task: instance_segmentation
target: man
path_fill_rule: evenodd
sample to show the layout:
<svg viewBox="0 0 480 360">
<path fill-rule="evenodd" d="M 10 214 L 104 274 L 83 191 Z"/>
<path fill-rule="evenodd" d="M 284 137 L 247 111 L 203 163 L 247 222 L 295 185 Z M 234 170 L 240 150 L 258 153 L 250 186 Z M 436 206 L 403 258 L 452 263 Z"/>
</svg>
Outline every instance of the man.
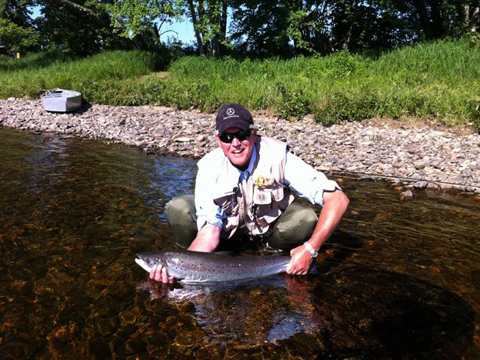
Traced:
<svg viewBox="0 0 480 360">
<path fill-rule="evenodd" d="M 195 196 L 185 195 L 174 198 L 166 206 L 165 214 L 178 242 L 192 251 L 214 252 L 221 243 L 234 241 L 237 236 L 246 235 L 253 239 L 258 239 L 266 248 L 282 250 L 290 249 L 291 260 L 286 273 L 305 276 L 315 259 L 321 246 L 330 236 L 346 211 L 349 201 L 338 185 L 291 153 L 285 143 L 270 138 L 257 135 L 252 116 L 249 111 L 239 104 L 229 104 L 220 109 L 216 118 L 216 137 L 219 147 L 202 158 L 198 164 L 199 169 L 196 181 Z M 289 189 L 295 190 L 301 197 L 323 206 L 319 219 L 309 206 L 295 203 Z M 175 282 L 174 278 L 169 277 L 165 267 L 157 266 L 151 270 L 150 278 L 163 283 Z"/>
</svg>

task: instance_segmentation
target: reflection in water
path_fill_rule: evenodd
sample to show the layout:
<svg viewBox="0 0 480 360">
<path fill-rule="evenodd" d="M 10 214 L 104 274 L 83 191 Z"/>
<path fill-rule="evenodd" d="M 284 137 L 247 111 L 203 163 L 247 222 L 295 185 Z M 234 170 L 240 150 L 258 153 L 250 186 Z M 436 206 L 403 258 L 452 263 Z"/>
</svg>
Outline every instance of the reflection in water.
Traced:
<svg viewBox="0 0 480 360">
<path fill-rule="evenodd" d="M 205 340 L 210 344 L 234 343 L 238 346 L 260 346 L 269 342 L 275 344 L 280 340 L 288 339 L 296 334 L 303 333 L 315 334 L 322 327 L 320 323 L 316 323 L 310 292 L 313 288 L 312 279 L 285 276 L 273 276 L 256 280 L 233 283 L 224 283 L 205 285 L 185 285 L 173 287 L 169 285 L 153 283 L 144 283 L 136 289 L 148 292 L 151 300 L 158 301 L 165 300 L 173 304 L 180 304 L 186 301 L 195 307 L 194 315 L 196 320 L 204 333 Z"/>
<path fill-rule="evenodd" d="M 193 289 L 180 288 L 164 291 L 156 284 L 149 284 L 143 292 L 135 288 L 147 278 L 145 272 L 134 263 L 135 253 L 158 249 L 174 249 L 174 243 L 162 214 L 166 202 L 176 195 L 193 191 L 195 160 L 148 156 L 133 148 L 53 135 L 31 134 L 0 128 L 0 358 L 187 358 L 262 357 L 337 358 L 462 358 L 480 358 L 479 320 L 473 323 L 474 314 L 480 314 L 480 249 L 477 244 L 480 234 L 480 204 L 467 196 L 418 192 L 411 202 L 400 202 L 396 191 L 381 183 L 345 179 L 342 185 L 351 200 L 350 208 L 339 229 L 321 251 L 320 275 L 298 278 L 278 276 L 265 283 L 251 283 L 231 288 Z M 156 300 L 150 299 L 152 286 L 163 296 Z"/>
</svg>

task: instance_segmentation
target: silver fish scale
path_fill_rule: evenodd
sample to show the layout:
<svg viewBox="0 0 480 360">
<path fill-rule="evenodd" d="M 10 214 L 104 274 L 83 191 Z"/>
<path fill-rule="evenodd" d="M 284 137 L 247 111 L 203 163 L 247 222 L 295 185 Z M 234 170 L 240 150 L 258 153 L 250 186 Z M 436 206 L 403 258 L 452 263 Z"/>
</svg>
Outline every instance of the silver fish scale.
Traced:
<svg viewBox="0 0 480 360">
<path fill-rule="evenodd" d="M 235 256 L 193 252 L 189 251 L 173 251 L 163 253 L 163 262 L 167 264 L 169 275 L 183 280 L 182 282 L 189 283 L 216 282 L 227 281 L 244 280 L 272 275 L 285 271 L 290 259 L 286 256 Z"/>
</svg>

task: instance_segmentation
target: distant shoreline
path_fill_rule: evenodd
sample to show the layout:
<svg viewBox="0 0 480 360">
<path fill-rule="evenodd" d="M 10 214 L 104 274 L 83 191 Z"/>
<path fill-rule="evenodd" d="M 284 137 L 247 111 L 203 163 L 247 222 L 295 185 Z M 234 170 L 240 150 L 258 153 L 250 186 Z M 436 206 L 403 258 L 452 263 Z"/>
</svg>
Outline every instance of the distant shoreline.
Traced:
<svg viewBox="0 0 480 360">
<path fill-rule="evenodd" d="M 320 171 L 352 175 L 363 178 L 382 179 L 413 189 L 454 190 L 480 195 L 480 135 L 466 127 L 443 127 L 416 122 L 388 120 L 370 120 L 346 123 L 325 127 L 309 119 L 293 122 L 271 117 L 259 113 L 254 116 L 259 134 L 274 137 L 288 143 L 293 152 Z M 39 100 L 0 99 L 0 126 L 33 131 L 62 133 L 84 138 L 98 139 L 140 147 L 146 152 L 177 156 L 198 158 L 217 147 L 214 132 L 214 114 L 206 114 L 195 111 L 181 111 L 173 108 L 145 106 L 119 106 L 95 105 L 70 114 L 47 113 Z"/>
</svg>

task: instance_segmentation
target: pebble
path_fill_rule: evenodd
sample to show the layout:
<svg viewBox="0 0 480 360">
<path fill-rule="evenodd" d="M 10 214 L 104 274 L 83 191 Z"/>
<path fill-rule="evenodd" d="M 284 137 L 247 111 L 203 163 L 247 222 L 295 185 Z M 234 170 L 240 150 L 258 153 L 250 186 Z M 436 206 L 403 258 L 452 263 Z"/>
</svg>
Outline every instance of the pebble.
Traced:
<svg viewBox="0 0 480 360">
<path fill-rule="evenodd" d="M 407 190 L 401 193 L 400 193 L 399 197 L 401 201 L 413 200 L 413 194 L 411 190 Z"/>
<path fill-rule="evenodd" d="M 310 121 L 293 122 L 262 114 L 253 114 L 259 135 L 264 134 L 287 142 L 294 153 L 318 170 L 373 179 L 387 179 L 398 185 L 407 185 L 416 189 L 435 189 L 464 191 L 480 195 L 480 135 L 471 129 L 456 127 L 443 127 L 436 125 L 396 120 L 367 120 L 359 122 L 344 122 L 329 127 Z M 217 147 L 214 124 L 216 114 L 206 114 L 195 111 L 180 111 L 174 108 L 147 106 L 138 107 L 94 105 L 69 114 L 50 113 L 44 110 L 40 100 L 9 99 L 0 101 L 0 125 L 24 130 L 70 134 L 78 137 L 99 139 L 141 147 L 145 152 L 199 158 Z"/>
</svg>

